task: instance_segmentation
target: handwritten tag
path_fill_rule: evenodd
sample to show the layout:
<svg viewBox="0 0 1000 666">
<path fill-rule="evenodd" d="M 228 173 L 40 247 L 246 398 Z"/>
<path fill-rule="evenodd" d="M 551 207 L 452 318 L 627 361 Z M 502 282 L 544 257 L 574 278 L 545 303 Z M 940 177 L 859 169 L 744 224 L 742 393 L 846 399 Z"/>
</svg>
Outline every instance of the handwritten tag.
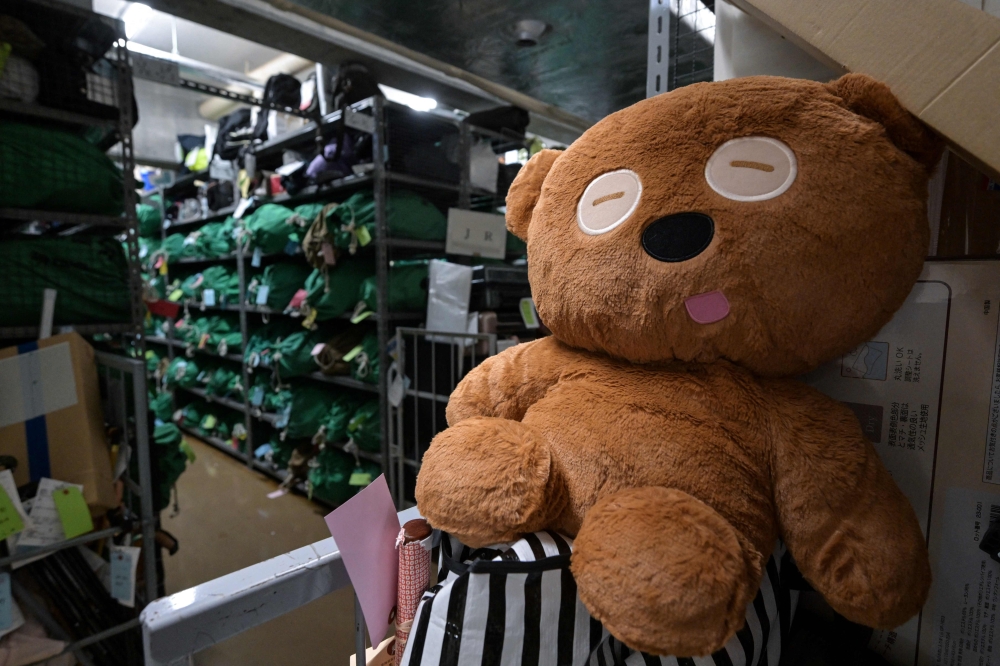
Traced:
<svg viewBox="0 0 1000 666">
<path fill-rule="evenodd" d="M 257 292 L 255 301 L 256 305 L 266 305 L 268 300 L 269 292 L 269 285 L 260 285 Z"/>
<path fill-rule="evenodd" d="M 352 486 L 363 487 L 370 485 L 372 481 L 372 477 L 370 473 L 356 471 L 351 474 L 348 485 Z"/>
<path fill-rule="evenodd" d="M 298 289 L 288 304 L 287 309 L 298 309 L 302 304 L 305 300 L 307 296 L 307 291 L 304 289 Z"/>
<path fill-rule="evenodd" d="M 322 353 L 326 346 L 326 343 L 317 343 L 313 348 L 310 353 L 311 356 L 314 357 Z"/>
<path fill-rule="evenodd" d="M 261 386 L 254 386 L 251 395 L 251 404 L 256 407 L 258 407 L 262 404 L 264 397 L 264 388 Z"/>
<path fill-rule="evenodd" d="M 17 510 L 12 500 L 5 489 L 0 488 L 0 539 L 5 539 L 11 535 L 23 530 L 25 526 L 23 518 Z"/>
<path fill-rule="evenodd" d="M 135 601 L 135 584 L 140 548 L 128 546 L 111 546 L 110 551 L 110 564 L 111 596 L 124 606 L 129 607 L 134 607 Z"/>
<path fill-rule="evenodd" d="M 216 305 L 216 293 L 214 289 L 204 289 L 202 299 L 204 305 L 211 307 Z"/>
<path fill-rule="evenodd" d="M 359 243 L 362 247 L 365 246 L 371 242 L 371 236 L 366 226 L 362 225 L 357 228 L 356 231 Z"/>
<path fill-rule="evenodd" d="M 261 265 L 262 255 L 262 251 L 260 247 L 256 247 L 254 251 L 251 260 L 251 267 L 258 267 Z"/>
<path fill-rule="evenodd" d="M 89 509 L 80 489 L 75 486 L 67 486 L 53 492 L 52 496 L 66 540 L 93 531 L 94 527 Z"/>
<path fill-rule="evenodd" d="M 0 470 L 0 484 L 8 501 L 10 502 L 20 519 L 22 525 L 21 529 L 32 526 L 26 509 L 22 504 L 19 497 L 13 475 L 10 470 Z"/>
<path fill-rule="evenodd" d="M 215 415 L 209 414 L 202 420 L 201 425 L 204 429 L 209 430 L 215 427 L 217 423 L 217 419 Z"/>
<path fill-rule="evenodd" d="M 168 300 L 172 302 L 176 302 L 180 300 L 183 295 L 183 291 L 180 289 L 176 289 L 168 296 Z"/>
</svg>

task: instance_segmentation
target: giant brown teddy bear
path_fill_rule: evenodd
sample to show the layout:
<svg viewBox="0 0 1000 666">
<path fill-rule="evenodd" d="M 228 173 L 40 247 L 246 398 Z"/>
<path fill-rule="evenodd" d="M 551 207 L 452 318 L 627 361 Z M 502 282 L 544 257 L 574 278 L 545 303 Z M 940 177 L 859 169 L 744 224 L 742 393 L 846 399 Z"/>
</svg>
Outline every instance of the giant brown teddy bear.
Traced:
<svg viewBox="0 0 1000 666">
<path fill-rule="evenodd" d="M 657 654 L 700 655 L 718 650 L 741 627 L 776 539 L 784 539 L 805 577 L 839 613 L 856 622 L 889 629 L 920 610 L 931 582 L 925 542 L 913 510 L 890 477 L 850 409 L 793 379 L 871 338 L 902 304 L 918 276 L 928 247 L 926 200 L 929 173 L 941 153 L 938 140 L 900 105 L 885 85 L 853 73 L 828 84 L 766 76 L 699 84 L 643 101 L 601 120 L 564 152 L 542 150 L 521 170 L 507 198 L 507 227 L 528 243 L 529 275 L 537 310 L 553 336 L 514 347 L 480 364 L 456 389 L 447 408 L 449 428 L 438 435 L 425 456 L 415 495 L 428 521 L 474 547 L 512 540 L 520 534 L 548 528 L 576 537 L 572 565 L 581 600 L 612 634 L 633 648 Z"/>
</svg>

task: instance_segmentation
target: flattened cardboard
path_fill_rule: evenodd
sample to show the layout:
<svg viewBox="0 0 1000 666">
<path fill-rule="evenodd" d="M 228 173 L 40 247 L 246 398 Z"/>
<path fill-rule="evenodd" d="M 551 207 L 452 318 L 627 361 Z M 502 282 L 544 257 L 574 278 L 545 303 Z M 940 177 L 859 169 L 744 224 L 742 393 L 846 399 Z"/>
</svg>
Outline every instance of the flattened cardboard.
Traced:
<svg viewBox="0 0 1000 666">
<path fill-rule="evenodd" d="M 1000 124 L 995 122 L 996 92 L 1000 87 L 1000 19 L 957 0 L 836 0 L 733 0 L 733 3 L 837 71 L 866 73 L 888 84 L 906 108 L 948 140 L 955 151 L 993 177 L 1000 180 Z"/>
<path fill-rule="evenodd" d="M 93 348 L 77 333 L 68 333 L 37 341 L 40 350 L 68 343 L 76 396 L 75 404 L 51 411 L 43 409 L 39 413 L 44 413 L 50 470 L 45 476 L 83 486 L 84 497 L 92 510 L 108 509 L 116 505 L 112 481 L 112 471 L 106 438 Z M 0 454 L 14 457 L 19 462 L 13 476 L 18 486 L 31 481 L 25 421 L 0 427 Z M 22 387 L 0 386 L 0 400 L 13 400 L 12 391 L 19 392 L 18 400 L 23 400 Z M 17 347 L 0 349 L 0 363 L 19 355 Z M 66 390 L 52 390 L 42 386 L 40 390 L 41 395 L 65 395 Z M 62 381 L 69 381 L 64 375 Z"/>
</svg>

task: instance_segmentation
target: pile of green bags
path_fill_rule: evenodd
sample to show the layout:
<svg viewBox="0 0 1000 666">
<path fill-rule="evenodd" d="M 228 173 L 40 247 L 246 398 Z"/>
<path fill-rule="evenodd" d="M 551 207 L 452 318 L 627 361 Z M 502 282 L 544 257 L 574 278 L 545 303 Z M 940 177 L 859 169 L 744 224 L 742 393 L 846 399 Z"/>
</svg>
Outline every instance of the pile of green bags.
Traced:
<svg viewBox="0 0 1000 666">
<path fill-rule="evenodd" d="M 388 311 L 423 311 L 427 304 L 429 281 L 429 259 L 392 261 L 388 273 Z M 364 301 L 369 310 L 376 310 L 378 306 L 378 297 L 377 280 L 374 275 L 363 280 L 359 290 L 358 301 Z"/>
<path fill-rule="evenodd" d="M 245 362 L 252 372 L 256 368 L 270 368 L 272 364 L 272 356 L 276 345 L 287 336 L 303 330 L 300 322 L 283 317 L 274 320 L 250 333 L 245 347 L 243 351 Z"/>
<path fill-rule="evenodd" d="M 291 408 L 284 432 L 285 439 L 315 438 L 318 434 L 320 442 L 329 442 L 344 443 L 348 438 L 349 423 L 363 401 L 353 392 L 306 383 L 296 383 L 291 386 Z"/>
<path fill-rule="evenodd" d="M 346 426 L 346 435 L 362 450 L 377 453 L 381 451 L 380 406 L 377 398 L 366 402 L 358 407 Z"/>
<path fill-rule="evenodd" d="M 140 238 L 150 239 L 154 238 L 159 239 L 162 227 L 162 218 L 159 206 L 155 204 L 136 204 L 136 212 Z"/>
<path fill-rule="evenodd" d="M 311 331 L 303 329 L 300 325 L 299 330 L 275 342 L 272 348 L 271 364 L 278 376 L 283 380 L 317 371 L 319 367 L 311 353 L 316 346 L 325 342 L 329 337 L 329 333 L 322 330 Z"/>
<path fill-rule="evenodd" d="M 172 389 L 176 387 L 183 388 L 192 388 L 197 386 L 200 369 L 194 359 L 189 359 L 182 357 L 175 357 L 168 366 L 164 374 L 163 380 L 165 385 L 168 389 Z"/>
<path fill-rule="evenodd" d="M 154 427 L 153 436 L 152 458 L 155 462 L 154 475 L 154 496 L 153 500 L 154 510 L 158 512 L 169 505 L 171 490 L 186 467 L 187 457 L 181 448 L 183 437 L 181 430 L 173 422 L 158 422 Z"/>
<path fill-rule="evenodd" d="M 180 409 L 179 418 L 179 424 L 181 428 L 191 431 L 200 436 L 207 437 L 213 437 L 223 440 L 230 440 L 245 428 L 243 415 L 239 413 L 221 406 L 212 405 L 202 400 L 194 400 Z"/>
<path fill-rule="evenodd" d="M 382 473 L 378 464 L 362 460 L 357 462 L 351 455 L 333 447 L 327 446 L 316 457 L 315 466 L 310 469 L 308 480 L 312 496 L 334 505 L 342 504 Z"/>
<path fill-rule="evenodd" d="M 167 391 L 156 393 L 152 393 L 149 397 L 149 407 L 157 419 L 164 422 L 171 422 L 173 411 L 173 397 L 171 393 Z"/>
<path fill-rule="evenodd" d="M 54 317 L 54 325 L 120 322 L 128 322 L 131 317 L 130 294 L 126 256 L 121 244 L 115 238 L 80 234 L 66 237 L 13 237 L 0 244 L 0 291 L 3 295 L 3 306 L 0 310 L 0 326 L 37 326 L 42 309 L 44 290 L 50 288 L 57 290 Z"/>
<path fill-rule="evenodd" d="M 253 277 L 247 285 L 247 302 L 252 305 L 265 305 L 274 310 L 283 311 L 288 305 L 297 291 L 303 288 L 310 273 L 309 265 L 299 262 L 281 262 L 272 264 L 266 267 L 262 274 Z M 261 287 L 267 287 L 267 294 L 263 303 L 258 303 Z"/>
<path fill-rule="evenodd" d="M 285 412 L 292 400 L 292 391 L 287 385 L 277 389 L 273 386 L 270 377 L 260 373 L 256 373 L 251 381 L 251 387 L 249 397 L 252 408 L 263 412 L 280 414 Z"/>
<path fill-rule="evenodd" d="M 354 379 L 371 384 L 378 384 L 379 378 L 379 356 L 378 339 L 376 333 L 369 333 L 362 339 L 361 350 L 351 358 L 351 375 Z"/>
<path fill-rule="evenodd" d="M 239 353 L 242 340 L 242 336 L 238 317 L 231 315 L 218 315 L 209 317 L 185 318 L 178 320 L 174 334 L 175 339 L 182 341 L 189 347 L 201 350 L 211 354 L 224 355 L 232 353 Z"/>
<path fill-rule="evenodd" d="M 123 211 L 123 174 L 109 157 L 91 143 L 71 133 L 49 129 L 40 126 L 0 120 L 0 161 L 6 168 L 0 169 L 0 208 L 16 208 L 96 214 L 114 216 L 121 215 Z"/>
<path fill-rule="evenodd" d="M 244 398 L 244 394 L 241 373 L 238 368 L 229 367 L 226 365 L 220 365 L 212 371 L 205 386 L 205 390 L 207 394 L 218 397 L 229 398 L 242 402 Z"/>
<path fill-rule="evenodd" d="M 268 203 L 261 206 L 243 219 L 243 223 L 250 240 L 250 247 L 254 250 L 258 249 L 264 254 L 272 254 L 284 251 L 291 245 L 300 245 L 303 232 L 303 222 L 301 217 L 297 216 L 293 210 L 277 204 Z"/>
<path fill-rule="evenodd" d="M 447 232 L 447 219 L 438 208 L 422 197 L 408 190 L 397 190 L 390 194 L 386 203 L 386 220 L 389 233 L 392 237 L 421 240 L 444 240 Z M 338 206 L 327 218 L 328 231 L 332 236 L 334 244 L 337 248 L 348 250 L 352 255 L 358 248 L 368 245 L 376 236 L 375 219 L 376 207 L 373 192 L 360 190 Z"/>
<path fill-rule="evenodd" d="M 325 270 L 314 269 L 304 284 L 307 292 L 306 302 L 309 307 L 317 311 L 316 320 L 321 321 L 337 318 L 353 309 L 359 300 L 359 292 L 364 281 L 375 273 L 375 266 L 368 258 L 345 259 Z"/>
</svg>

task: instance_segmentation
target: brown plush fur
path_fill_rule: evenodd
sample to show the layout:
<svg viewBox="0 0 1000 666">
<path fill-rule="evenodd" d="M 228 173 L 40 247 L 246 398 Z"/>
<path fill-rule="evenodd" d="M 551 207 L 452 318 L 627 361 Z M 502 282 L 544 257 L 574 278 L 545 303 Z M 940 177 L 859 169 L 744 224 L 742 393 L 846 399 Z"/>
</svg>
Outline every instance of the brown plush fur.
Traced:
<svg viewBox="0 0 1000 666">
<path fill-rule="evenodd" d="M 719 649 L 741 626 L 745 606 L 755 593 L 776 537 L 784 539 L 806 578 L 848 619 L 877 627 L 896 627 L 921 609 L 931 580 L 925 545 L 913 510 L 891 479 L 848 408 L 787 377 L 810 370 L 865 340 L 887 322 L 912 288 L 927 249 L 926 186 L 940 146 L 882 85 L 855 74 L 830 84 L 764 77 L 694 85 L 638 103 L 601 121 L 564 152 L 542 151 L 522 170 L 508 196 L 508 228 L 527 240 L 533 296 L 552 337 L 515 347 L 479 365 L 459 386 L 448 405 L 449 428 L 434 438 L 417 481 L 417 503 L 430 522 L 479 547 L 548 526 L 577 538 L 572 564 L 581 599 L 610 632 L 634 648 L 658 654 L 699 655 Z M 721 197 L 705 183 L 705 162 L 720 144 L 742 136 L 774 136 L 791 147 L 798 161 L 798 178 L 784 195 L 766 201 L 738 202 Z M 576 225 L 576 206 L 586 186 L 598 175 L 621 168 L 632 169 L 643 179 L 642 199 L 629 220 L 609 233 L 588 237 Z M 715 222 L 715 238 L 701 255 L 680 263 L 659 262 L 644 252 L 639 241 L 646 226 L 664 215 L 690 211 L 710 214 Z M 730 300 L 730 316 L 713 324 L 696 324 L 685 311 L 684 298 L 718 289 Z"/>
</svg>

